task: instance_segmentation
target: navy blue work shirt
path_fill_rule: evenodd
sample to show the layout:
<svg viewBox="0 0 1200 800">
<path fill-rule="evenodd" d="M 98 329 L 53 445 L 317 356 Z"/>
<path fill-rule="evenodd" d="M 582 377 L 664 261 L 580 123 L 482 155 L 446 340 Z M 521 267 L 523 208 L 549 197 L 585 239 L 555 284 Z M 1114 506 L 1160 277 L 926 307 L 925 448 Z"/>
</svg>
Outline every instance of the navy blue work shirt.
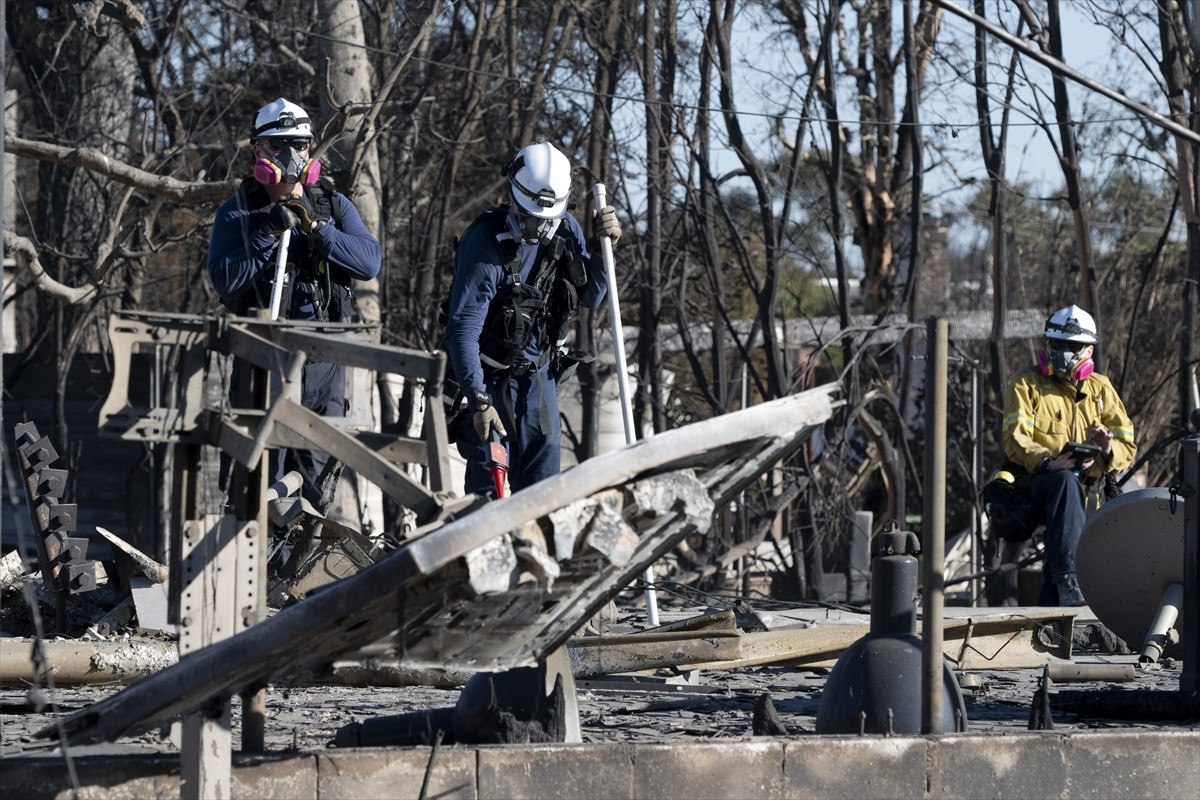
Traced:
<svg viewBox="0 0 1200 800">
<path fill-rule="evenodd" d="M 468 396 L 487 391 L 480 356 L 480 339 L 490 303 L 502 286 L 513 282 L 505 266 L 495 236 L 486 225 L 472 225 L 459 243 L 442 347 L 447 351 L 460 390 Z M 585 265 L 586 281 L 578 290 L 580 307 L 596 309 L 604 299 L 607 286 L 602 258 L 589 254 L 581 224 L 569 212 L 564 214 L 561 224 L 569 227 L 576 250 L 575 256 Z M 540 244 L 521 241 L 519 274 L 523 283 L 532 283 Z M 536 334 L 523 353 L 525 360 L 535 364 L 554 343 L 543 341 Z M 520 242 L 519 227 L 510 208 L 508 219 L 509 233 Z"/>
</svg>

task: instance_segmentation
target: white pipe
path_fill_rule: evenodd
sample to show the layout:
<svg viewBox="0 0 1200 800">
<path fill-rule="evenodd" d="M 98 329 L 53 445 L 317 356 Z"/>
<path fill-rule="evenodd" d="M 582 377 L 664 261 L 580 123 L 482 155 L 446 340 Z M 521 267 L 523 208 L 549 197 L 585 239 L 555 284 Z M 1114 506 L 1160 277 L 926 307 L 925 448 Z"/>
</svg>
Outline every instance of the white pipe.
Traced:
<svg viewBox="0 0 1200 800">
<path fill-rule="evenodd" d="M 606 275 L 608 301 L 612 328 L 612 336 L 617 377 L 626 445 L 632 444 L 635 440 L 632 407 L 629 392 L 626 355 L 624 346 L 623 329 L 619 305 L 618 290 L 611 241 L 608 236 L 599 235 L 599 242 Z M 659 625 L 656 591 L 654 587 L 653 565 L 649 565 L 641 576 L 647 586 L 645 593 L 648 622 L 653 628 Z M 593 187 L 594 214 L 598 217 L 602 209 L 607 205 L 605 185 L 598 183 Z"/>
<path fill-rule="evenodd" d="M 270 320 L 278 320 L 284 284 L 286 277 L 287 250 L 290 244 L 291 231 L 289 227 L 282 233 L 278 247 L 275 271 L 270 301 Z"/>
<path fill-rule="evenodd" d="M 1183 585 L 1178 582 L 1172 582 L 1167 586 L 1153 622 L 1147 634 L 1139 654 L 1139 663 L 1157 663 L 1168 642 L 1168 634 L 1178 618 L 1180 607 L 1183 603 Z"/>
</svg>

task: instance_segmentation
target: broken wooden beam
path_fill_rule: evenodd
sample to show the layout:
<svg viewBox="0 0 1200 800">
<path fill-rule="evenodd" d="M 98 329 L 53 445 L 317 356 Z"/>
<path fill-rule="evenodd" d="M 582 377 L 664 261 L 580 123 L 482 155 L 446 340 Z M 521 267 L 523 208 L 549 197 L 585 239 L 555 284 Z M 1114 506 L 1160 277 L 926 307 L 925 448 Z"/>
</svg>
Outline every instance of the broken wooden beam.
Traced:
<svg viewBox="0 0 1200 800">
<path fill-rule="evenodd" d="M 150 557 L 134 546 L 115 534 L 100 526 L 96 526 L 97 532 L 114 547 L 129 556 L 143 575 L 155 583 L 165 583 L 168 579 L 168 568 L 164 565 Z"/>
<path fill-rule="evenodd" d="M 680 631 L 660 633 L 645 632 L 627 635 L 608 635 L 577 637 L 568 641 L 568 650 L 573 674 L 577 677 L 592 677 L 601 675 L 676 667 L 681 664 L 721 661 L 735 661 L 741 658 L 744 634 L 739 631 Z"/>
<path fill-rule="evenodd" d="M 984 615 L 977 618 L 945 618 L 943 651 L 952 667 L 961 670 L 1034 668 L 1050 662 L 1069 661 L 1071 657 L 1071 629 L 1075 609 L 1031 610 L 1021 614 Z M 738 659 L 721 662 L 700 662 L 678 665 L 678 669 L 736 669 L 754 666 L 776 665 L 819 668 L 831 668 L 845 649 L 869 632 L 869 624 L 832 624 L 742 634 L 742 656 Z"/>
</svg>

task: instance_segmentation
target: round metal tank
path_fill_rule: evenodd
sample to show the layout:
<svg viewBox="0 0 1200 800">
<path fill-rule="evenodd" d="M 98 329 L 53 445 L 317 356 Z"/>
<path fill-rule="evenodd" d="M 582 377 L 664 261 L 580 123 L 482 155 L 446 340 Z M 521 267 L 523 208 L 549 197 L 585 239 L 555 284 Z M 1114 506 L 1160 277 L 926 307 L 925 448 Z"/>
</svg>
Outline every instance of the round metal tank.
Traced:
<svg viewBox="0 0 1200 800">
<path fill-rule="evenodd" d="M 1123 639 L 1136 653 L 1150 628 L 1168 585 L 1183 580 L 1184 542 L 1184 499 L 1176 496 L 1173 513 L 1170 490 L 1166 488 L 1149 488 L 1124 493 L 1101 506 L 1087 521 L 1077 551 L 1077 579 L 1087 604 L 1100 622 Z M 1181 656 L 1181 647 L 1172 644 L 1163 655 Z M 1174 627 L 1183 631 L 1182 612 Z"/>
<path fill-rule="evenodd" d="M 921 734 L 922 720 L 922 648 L 920 638 L 914 634 L 868 635 L 852 644 L 841 656 L 828 677 L 817 709 L 816 730 L 817 734 L 846 734 L 871 733 Z M 964 731 L 967 719 L 964 701 L 953 671 L 943 662 L 942 732 Z"/>
</svg>

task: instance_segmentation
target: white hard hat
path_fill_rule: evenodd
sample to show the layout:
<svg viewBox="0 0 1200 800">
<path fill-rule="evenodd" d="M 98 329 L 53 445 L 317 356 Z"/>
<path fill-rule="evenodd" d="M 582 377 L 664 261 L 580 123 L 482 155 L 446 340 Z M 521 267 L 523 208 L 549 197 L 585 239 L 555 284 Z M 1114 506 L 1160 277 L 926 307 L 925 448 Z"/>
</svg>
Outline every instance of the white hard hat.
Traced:
<svg viewBox="0 0 1200 800">
<path fill-rule="evenodd" d="M 1048 340 L 1067 342 L 1079 344 L 1096 344 L 1098 340 L 1095 322 L 1092 316 L 1077 305 L 1072 305 L 1054 312 L 1046 322 L 1044 336 Z"/>
<path fill-rule="evenodd" d="M 279 98 L 259 109 L 255 117 L 254 126 L 250 136 L 252 140 L 263 138 L 278 137 L 313 138 L 311 120 L 300 106 L 283 98 Z"/>
<path fill-rule="evenodd" d="M 517 153 L 506 167 L 505 174 L 508 179 L 511 197 L 522 212 L 538 218 L 551 219 L 560 217 L 565 211 L 571 184 L 571 166 L 565 155 L 547 142 L 527 146 Z"/>
</svg>

